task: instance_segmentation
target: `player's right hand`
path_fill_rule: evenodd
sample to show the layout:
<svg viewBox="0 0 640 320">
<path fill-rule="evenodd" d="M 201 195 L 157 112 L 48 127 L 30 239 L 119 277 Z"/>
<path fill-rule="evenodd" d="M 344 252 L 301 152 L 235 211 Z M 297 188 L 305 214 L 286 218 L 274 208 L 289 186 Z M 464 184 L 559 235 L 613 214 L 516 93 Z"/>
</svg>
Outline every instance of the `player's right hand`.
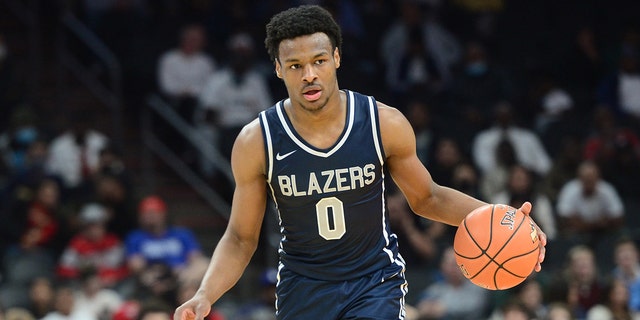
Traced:
<svg viewBox="0 0 640 320">
<path fill-rule="evenodd" d="M 194 297 L 187 301 L 177 308 L 174 314 L 174 320 L 201 320 L 210 313 L 211 309 L 211 304 L 206 298 L 203 294 L 196 293 Z"/>
</svg>

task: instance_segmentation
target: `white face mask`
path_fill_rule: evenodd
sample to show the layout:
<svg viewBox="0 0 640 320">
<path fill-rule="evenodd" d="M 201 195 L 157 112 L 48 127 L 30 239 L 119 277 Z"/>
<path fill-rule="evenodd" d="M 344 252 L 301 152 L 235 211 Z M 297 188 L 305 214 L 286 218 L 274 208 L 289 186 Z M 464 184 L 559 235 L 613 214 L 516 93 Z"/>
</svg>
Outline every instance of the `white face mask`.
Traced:
<svg viewBox="0 0 640 320">
<path fill-rule="evenodd" d="M 8 52 L 7 48 L 4 44 L 0 43 L 0 62 L 4 60 L 8 54 Z"/>
</svg>

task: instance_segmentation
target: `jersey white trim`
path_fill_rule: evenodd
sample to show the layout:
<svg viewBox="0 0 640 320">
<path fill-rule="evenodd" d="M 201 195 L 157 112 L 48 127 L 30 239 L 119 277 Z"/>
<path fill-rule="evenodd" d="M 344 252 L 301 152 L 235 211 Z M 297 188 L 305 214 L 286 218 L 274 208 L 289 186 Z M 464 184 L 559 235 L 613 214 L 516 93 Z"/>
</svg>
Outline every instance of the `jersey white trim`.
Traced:
<svg viewBox="0 0 640 320">
<path fill-rule="evenodd" d="M 382 219 L 381 219 L 383 234 L 385 241 L 385 248 L 382 250 L 389 256 L 390 262 L 394 262 L 395 258 L 392 250 L 388 249 L 390 242 L 390 237 L 387 229 L 386 228 L 386 201 L 385 196 L 386 190 L 384 168 L 384 160 L 381 149 L 378 132 L 377 119 L 375 109 L 377 107 L 372 97 L 368 95 L 370 117 L 372 132 L 373 139 L 375 148 L 381 167 L 381 176 L 382 184 L 381 182 L 382 194 Z"/>
<path fill-rule="evenodd" d="M 278 217 L 278 224 L 282 235 L 283 233 L 282 220 L 280 213 L 279 206 L 277 199 L 275 195 L 275 191 L 272 186 L 271 181 L 273 173 L 274 160 L 273 151 L 273 145 L 270 130 L 269 124 L 266 117 L 266 110 L 261 112 L 260 111 L 260 116 L 262 124 L 264 130 L 265 138 L 267 149 L 268 166 L 266 176 L 267 184 L 271 192 L 271 195 L 275 205 Z M 283 241 L 280 241 L 279 250 L 284 251 L 282 244 Z M 282 237 L 284 241 L 287 238 L 283 235 Z"/>
<path fill-rule="evenodd" d="M 382 150 L 380 144 L 378 132 L 378 129 L 376 121 L 377 119 L 375 109 L 373 109 L 377 107 L 372 97 L 370 95 L 368 98 L 369 102 L 370 114 L 371 123 L 373 138 L 375 148 L 381 165 L 384 165 L 384 159 L 382 154 Z"/>
<path fill-rule="evenodd" d="M 267 178 L 267 182 L 270 183 L 271 181 L 273 169 L 273 163 L 274 159 L 273 154 L 273 147 L 272 142 L 269 125 L 266 116 L 266 111 L 262 111 L 260 114 L 265 134 L 265 138 L 267 149 L 268 165 L 266 176 Z"/>
<path fill-rule="evenodd" d="M 277 114 L 282 125 L 290 139 L 303 150 L 315 156 L 327 158 L 339 150 L 341 146 L 345 143 L 349 136 L 353 126 L 355 115 L 355 106 L 354 96 L 352 91 L 345 91 L 349 94 L 348 117 L 345 133 L 337 144 L 327 152 L 318 151 L 310 147 L 298 138 L 293 132 L 286 120 L 286 116 L 284 110 L 284 104 L 281 102 L 276 105 Z"/>
</svg>

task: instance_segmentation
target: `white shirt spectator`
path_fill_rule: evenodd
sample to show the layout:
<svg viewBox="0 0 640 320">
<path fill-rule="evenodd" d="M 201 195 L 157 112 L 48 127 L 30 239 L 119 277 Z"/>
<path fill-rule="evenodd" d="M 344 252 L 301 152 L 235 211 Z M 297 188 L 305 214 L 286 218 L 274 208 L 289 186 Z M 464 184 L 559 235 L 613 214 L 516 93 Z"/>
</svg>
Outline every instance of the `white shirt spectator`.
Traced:
<svg viewBox="0 0 640 320">
<path fill-rule="evenodd" d="M 98 168 L 100 151 L 108 145 L 108 138 L 101 133 L 93 130 L 87 130 L 85 141 L 86 146 L 85 150 L 77 144 L 75 137 L 71 131 L 66 132 L 57 137 L 50 143 L 49 150 L 49 158 L 47 159 L 46 168 L 51 173 L 61 177 L 66 187 L 71 188 L 78 186 L 83 181 L 82 169 L 83 153 L 85 157 L 86 164 L 91 172 L 95 172 Z"/>
<path fill-rule="evenodd" d="M 550 170 L 552 163 L 548 154 L 539 138 L 532 132 L 526 129 L 514 127 L 503 129 L 497 127 L 493 127 L 478 133 L 472 145 L 472 153 L 474 161 L 483 174 L 490 172 L 497 166 L 496 149 L 503 137 L 509 140 L 514 148 L 518 162 L 527 168 L 540 175 L 544 175 Z"/>
<path fill-rule="evenodd" d="M 579 214 L 582 219 L 588 222 L 593 222 L 603 217 L 618 218 L 622 217 L 624 213 L 624 206 L 615 188 L 609 183 L 605 181 L 598 181 L 595 187 L 595 193 L 590 196 L 585 196 L 582 191 L 583 189 L 581 181 L 577 179 L 573 179 L 563 186 L 558 196 L 557 211 L 559 216 L 567 218 L 574 214 Z"/>
<path fill-rule="evenodd" d="M 462 53 L 461 47 L 457 39 L 446 29 L 443 26 L 432 20 L 425 20 L 421 26 L 425 50 L 433 59 L 440 74 L 445 80 L 449 80 L 451 76 L 451 67 L 460 60 Z M 381 44 L 381 54 L 386 66 L 386 80 L 388 84 L 393 86 L 400 68 L 401 60 L 409 46 L 409 26 L 403 21 L 398 21 L 390 26 L 383 37 Z"/>
<path fill-rule="evenodd" d="M 75 299 L 75 303 L 90 312 L 96 317 L 100 319 L 110 318 L 119 308 L 123 302 L 122 298 L 116 291 L 108 289 L 101 289 L 90 297 L 83 292 L 77 292 Z"/>
<path fill-rule="evenodd" d="M 246 72 L 243 76 L 243 81 L 237 82 L 236 77 L 230 69 L 227 68 L 213 74 L 208 81 L 200 97 L 200 102 L 201 108 L 215 110 L 218 116 L 218 124 L 223 127 L 237 127 L 245 125 L 256 118 L 259 112 L 272 105 L 272 99 L 265 78 L 258 72 L 251 70 Z"/>
<path fill-rule="evenodd" d="M 202 92 L 204 85 L 215 69 L 215 62 L 205 53 L 199 52 L 187 55 L 181 49 L 173 49 L 161 56 L 158 69 L 159 81 L 160 88 L 162 92 L 170 96 L 177 96 L 186 95 L 196 97 Z"/>
<path fill-rule="evenodd" d="M 622 73 L 619 77 L 619 88 L 620 106 L 623 111 L 636 117 L 640 117 L 640 75 L 634 74 Z"/>
<path fill-rule="evenodd" d="M 48 314 L 40 320 L 97 320 L 98 318 L 94 316 L 87 310 L 81 310 L 72 312 L 70 315 L 64 315 L 58 312 L 52 312 Z"/>
</svg>

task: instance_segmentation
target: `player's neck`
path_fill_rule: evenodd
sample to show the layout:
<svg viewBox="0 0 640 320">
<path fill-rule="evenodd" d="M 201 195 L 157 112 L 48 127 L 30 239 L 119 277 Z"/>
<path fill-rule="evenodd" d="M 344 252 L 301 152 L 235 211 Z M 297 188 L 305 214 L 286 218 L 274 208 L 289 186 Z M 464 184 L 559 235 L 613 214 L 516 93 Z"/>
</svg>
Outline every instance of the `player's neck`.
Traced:
<svg viewBox="0 0 640 320">
<path fill-rule="evenodd" d="M 308 143 L 319 148 L 327 148 L 334 144 L 342 133 L 346 122 L 347 102 L 347 97 L 345 93 L 341 91 L 337 91 L 335 95 L 330 98 L 325 107 L 320 110 L 314 111 L 308 111 L 301 107 L 291 106 L 285 108 L 288 116 L 296 132 Z"/>
</svg>

